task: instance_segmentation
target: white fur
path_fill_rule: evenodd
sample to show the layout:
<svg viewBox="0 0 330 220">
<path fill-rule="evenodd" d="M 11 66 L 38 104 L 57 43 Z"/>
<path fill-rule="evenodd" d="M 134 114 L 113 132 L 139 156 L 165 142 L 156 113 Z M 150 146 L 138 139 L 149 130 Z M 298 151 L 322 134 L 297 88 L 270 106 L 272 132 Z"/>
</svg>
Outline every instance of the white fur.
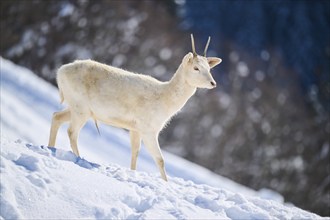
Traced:
<svg viewBox="0 0 330 220">
<path fill-rule="evenodd" d="M 157 164 L 163 179 L 167 180 L 164 166 L 164 162 L 158 142 L 158 135 L 168 120 L 182 108 L 190 97 L 194 94 L 197 88 L 215 88 L 215 82 L 210 73 L 210 69 L 222 61 L 218 58 L 208 58 L 200 56 L 194 56 L 189 52 L 185 57 L 171 80 L 167 82 L 161 82 L 147 75 L 136 74 L 114 67 L 103 64 L 90 60 L 79 60 L 72 63 L 61 66 L 58 71 L 57 76 L 57 80 L 61 98 L 69 106 L 66 110 L 54 113 L 50 134 L 49 142 L 48 146 L 54 146 L 58 129 L 63 122 L 70 122 L 68 133 L 72 150 L 78 156 L 77 140 L 80 130 L 89 118 L 114 126 L 124 128 L 130 131 L 130 135 L 132 148 L 131 169 L 136 170 L 136 162 L 140 146 L 141 139 Z"/>
</svg>

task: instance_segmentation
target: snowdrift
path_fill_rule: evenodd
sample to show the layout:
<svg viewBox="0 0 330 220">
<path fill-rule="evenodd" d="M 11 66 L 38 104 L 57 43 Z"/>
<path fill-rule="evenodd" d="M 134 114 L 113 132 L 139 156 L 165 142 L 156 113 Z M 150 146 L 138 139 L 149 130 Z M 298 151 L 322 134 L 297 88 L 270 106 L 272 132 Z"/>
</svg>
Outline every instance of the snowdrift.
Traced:
<svg viewBox="0 0 330 220">
<path fill-rule="evenodd" d="M 14 142 L 2 136 L 1 141 L 1 217 L 5 219 L 75 219 L 79 218 L 98 219 L 320 219 L 321 217 L 295 207 L 288 207 L 276 201 L 266 200 L 256 197 L 251 197 L 206 185 L 200 185 L 178 178 L 170 177 L 167 183 L 157 176 L 144 172 L 132 171 L 115 164 L 102 165 L 78 158 L 71 152 L 58 149 L 31 145 L 18 140 Z"/>
</svg>

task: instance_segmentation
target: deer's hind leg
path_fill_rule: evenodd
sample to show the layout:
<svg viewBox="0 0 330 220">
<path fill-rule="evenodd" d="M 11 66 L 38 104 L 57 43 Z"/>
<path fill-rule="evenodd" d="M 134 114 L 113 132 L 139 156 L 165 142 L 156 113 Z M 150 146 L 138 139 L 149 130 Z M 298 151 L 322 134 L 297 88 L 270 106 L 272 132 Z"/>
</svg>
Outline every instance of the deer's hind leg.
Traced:
<svg viewBox="0 0 330 220">
<path fill-rule="evenodd" d="M 131 150 L 132 151 L 131 160 L 131 170 L 136 170 L 136 168 L 137 158 L 139 153 L 141 142 L 141 140 L 139 132 L 130 130 L 130 134 Z"/>
<path fill-rule="evenodd" d="M 49 141 L 48 146 L 53 147 L 55 146 L 56 138 L 58 131 L 59 127 L 65 122 L 69 121 L 71 117 L 70 111 L 69 109 L 65 109 L 65 110 L 59 112 L 55 112 L 53 115 L 51 127 L 50 132 Z"/>
<path fill-rule="evenodd" d="M 76 111 L 71 109 L 71 118 L 70 123 L 68 129 L 68 135 L 70 140 L 70 144 L 73 152 L 76 156 L 80 156 L 79 153 L 77 143 L 78 137 L 81 129 L 85 124 L 87 121 L 91 116 L 90 112 L 88 111 L 80 111 L 83 109 L 76 109 Z"/>
</svg>

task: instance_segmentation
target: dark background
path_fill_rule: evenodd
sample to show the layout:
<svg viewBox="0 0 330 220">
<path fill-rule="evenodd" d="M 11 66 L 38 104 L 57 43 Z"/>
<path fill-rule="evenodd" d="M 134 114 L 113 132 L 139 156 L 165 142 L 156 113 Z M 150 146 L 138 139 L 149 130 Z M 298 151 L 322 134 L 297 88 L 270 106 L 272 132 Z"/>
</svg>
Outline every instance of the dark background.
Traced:
<svg viewBox="0 0 330 220">
<path fill-rule="evenodd" d="M 149 74 L 161 80 L 169 80 L 179 65 L 184 55 L 191 50 L 189 33 L 194 33 L 197 50 L 202 54 L 208 35 L 212 37 L 208 55 L 221 57 L 223 62 L 212 71 L 218 85 L 216 90 L 199 90 L 182 111 L 161 134 L 160 143 L 163 148 L 204 166 L 215 172 L 255 189 L 270 188 L 282 194 L 286 201 L 324 216 L 330 216 L 330 162 L 330 124 L 329 120 L 330 102 L 330 1 L 283 1 L 279 0 L 221 1 L 170 0 L 166 1 L 107 1 L 103 0 L 57 1 L 47 1 L 1 1 L 1 56 L 31 69 L 37 74 L 55 85 L 56 69 L 63 64 L 78 59 L 90 58 L 102 62 L 136 72 Z"/>
</svg>

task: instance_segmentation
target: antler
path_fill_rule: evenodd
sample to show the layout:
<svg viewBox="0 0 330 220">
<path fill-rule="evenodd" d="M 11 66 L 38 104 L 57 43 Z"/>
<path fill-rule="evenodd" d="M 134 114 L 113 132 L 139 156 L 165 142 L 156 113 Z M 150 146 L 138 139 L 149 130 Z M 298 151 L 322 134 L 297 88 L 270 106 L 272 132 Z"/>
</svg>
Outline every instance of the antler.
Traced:
<svg viewBox="0 0 330 220">
<path fill-rule="evenodd" d="M 203 56 L 206 57 L 207 50 L 210 42 L 211 37 L 209 35 L 208 39 L 207 44 L 206 44 Z"/>
<path fill-rule="evenodd" d="M 192 47 L 192 51 L 195 58 L 197 55 L 195 48 L 195 46 L 193 34 L 191 34 L 191 39 Z"/>
</svg>

